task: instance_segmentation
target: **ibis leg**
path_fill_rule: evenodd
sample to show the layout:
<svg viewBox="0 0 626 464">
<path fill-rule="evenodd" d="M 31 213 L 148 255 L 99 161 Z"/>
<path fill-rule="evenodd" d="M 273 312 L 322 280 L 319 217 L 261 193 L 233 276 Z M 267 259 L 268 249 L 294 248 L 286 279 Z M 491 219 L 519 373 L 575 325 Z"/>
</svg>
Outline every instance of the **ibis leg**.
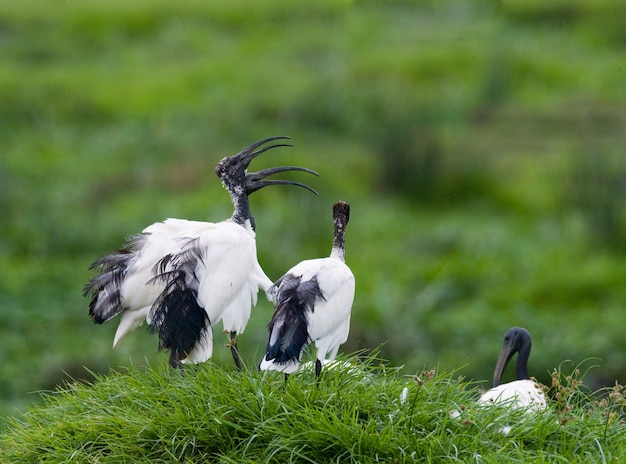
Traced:
<svg viewBox="0 0 626 464">
<path fill-rule="evenodd" d="M 172 349 L 171 348 L 169 359 L 169 363 L 172 368 L 177 369 L 184 369 L 184 365 L 181 361 L 186 358 L 186 354 L 182 354 L 178 350 Z"/>
<path fill-rule="evenodd" d="M 233 331 L 231 332 L 230 333 L 230 349 L 237 369 L 241 371 L 242 369 L 241 361 L 239 355 L 237 347 L 236 337 L 237 333 Z"/>
<path fill-rule="evenodd" d="M 322 367 L 322 362 L 318 359 L 317 358 L 315 365 L 315 374 L 318 379 L 320 378 Z"/>
</svg>

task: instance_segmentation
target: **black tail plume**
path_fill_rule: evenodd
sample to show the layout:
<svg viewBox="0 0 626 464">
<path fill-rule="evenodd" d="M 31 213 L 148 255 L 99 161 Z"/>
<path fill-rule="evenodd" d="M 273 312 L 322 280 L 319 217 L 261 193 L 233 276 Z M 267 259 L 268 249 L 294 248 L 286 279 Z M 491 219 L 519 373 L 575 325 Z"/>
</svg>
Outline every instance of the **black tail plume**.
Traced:
<svg viewBox="0 0 626 464">
<path fill-rule="evenodd" d="M 159 338 L 159 349 L 170 349 L 170 363 L 173 367 L 177 367 L 181 361 L 185 359 L 200 339 L 205 330 L 210 330 L 210 322 L 206 313 L 197 301 L 197 291 L 187 287 L 185 280 L 185 274 L 181 272 L 169 272 L 170 279 L 165 288 L 152 307 L 152 319 L 150 325 L 150 332 L 158 332 Z"/>
<path fill-rule="evenodd" d="M 277 303 L 275 312 L 269 325 L 270 335 L 266 351 L 265 360 L 280 364 L 300 359 L 303 350 L 310 342 L 307 319 L 307 312 L 313 312 L 316 298 L 324 298 L 315 278 L 305 282 L 301 282 L 301 277 L 286 275 L 281 278 L 277 295 Z"/>
</svg>

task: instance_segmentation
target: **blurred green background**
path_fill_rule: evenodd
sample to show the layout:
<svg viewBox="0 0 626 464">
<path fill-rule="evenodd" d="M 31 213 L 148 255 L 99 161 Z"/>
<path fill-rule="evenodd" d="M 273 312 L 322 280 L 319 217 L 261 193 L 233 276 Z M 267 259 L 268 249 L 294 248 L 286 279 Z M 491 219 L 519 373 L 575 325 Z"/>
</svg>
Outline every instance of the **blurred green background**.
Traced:
<svg viewBox="0 0 626 464">
<path fill-rule="evenodd" d="M 127 337 L 115 351 L 111 346 L 117 323 L 93 326 L 82 290 L 92 260 L 119 247 L 127 236 L 169 216 L 217 222 L 230 216 L 233 207 L 213 171 L 217 161 L 258 139 L 279 134 L 293 137 L 294 148 L 274 150 L 255 161 L 251 170 L 282 164 L 299 164 L 319 171 L 320 179 L 294 175 L 319 190 L 320 197 L 290 187 L 265 189 L 250 199 L 256 220 L 259 261 L 273 280 L 301 259 L 328 255 L 332 235 L 331 204 L 341 198 L 353 207 L 347 238 L 347 259 L 358 280 L 350 336 L 342 352 L 383 346 L 381 355 L 410 373 L 436 366 L 479 380 L 490 379 L 505 329 L 516 324 L 530 329 L 534 342 L 529 371 L 546 383 L 551 370 L 567 359 L 595 366 L 585 380 L 593 387 L 626 381 L 626 3 L 612 0 L 376 1 L 258 2 L 247 0 L 225 2 L 148 0 L 59 2 L 1 0 L 0 11 L 0 417 L 21 411 L 68 374 L 77 377 L 124 366 L 161 362 L 156 339 L 143 327 Z M 265 345 L 272 307 L 262 296 L 240 345 L 247 363 L 254 365 Z M 216 332 L 215 361 L 233 365 Z"/>
</svg>

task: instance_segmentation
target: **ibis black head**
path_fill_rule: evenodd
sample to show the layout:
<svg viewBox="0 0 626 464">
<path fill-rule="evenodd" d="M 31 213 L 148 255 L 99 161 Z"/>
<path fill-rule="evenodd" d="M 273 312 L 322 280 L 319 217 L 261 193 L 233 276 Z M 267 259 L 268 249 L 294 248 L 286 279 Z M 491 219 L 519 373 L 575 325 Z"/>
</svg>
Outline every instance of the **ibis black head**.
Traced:
<svg viewBox="0 0 626 464">
<path fill-rule="evenodd" d="M 317 172 L 303 167 L 293 166 L 283 166 L 265 169 L 254 173 L 248 173 L 247 170 L 252 160 L 261 154 L 273 148 L 280 147 L 287 147 L 293 145 L 282 143 L 277 143 L 272 145 L 262 146 L 276 140 L 285 140 L 290 138 L 286 136 L 275 136 L 260 140 L 247 147 L 238 154 L 228 157 L 223 158 L 216 166 L 216 173 L 230 193 L 241 194 L 245 193 L 246 196 L 268 185 L 294 185 L 302 187 L 317 195 L 315 190 L 304 184 L 296 181 L 276 179 L 272 180 L 266 180 L 265 178 L 271 175 L 282 172 L 291 171 L 300 171 L 309 173 L 318 176 Z"/>
<path fill-rule="evenodd" d="M 341 221 L 344 225 L 348 223 L 350 216 L 350 206 L 348 202 L 342 201 L 337 201 L 333 206 L 333 219 L 336 223 L 336 221 Z"/>
<path fill-rule="evenodd" d="M 499 385 L 504 370 L 515 353 L 518 354 L 516 365 L 516 376 L 518 380 L 530 379 L 528 374 L 527 365 L 531 348 L 531 338 L 530 334 L 526 329 L 518 327 L 513 327 L 508 330 L 504 336 L 503 347 L 496 364 L 493 381 L 494 387 Z"/>
</svg>

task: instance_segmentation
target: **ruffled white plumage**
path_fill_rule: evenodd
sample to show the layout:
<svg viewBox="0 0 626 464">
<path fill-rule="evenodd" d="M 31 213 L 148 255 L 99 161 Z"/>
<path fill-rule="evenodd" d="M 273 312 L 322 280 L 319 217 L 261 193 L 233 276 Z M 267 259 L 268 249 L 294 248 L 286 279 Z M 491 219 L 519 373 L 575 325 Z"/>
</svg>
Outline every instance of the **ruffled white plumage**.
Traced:
<svg viewBox="0 0 626 464">
<path fill-rule="evenodd" d="M 212 326 L 223 320 L 224 330 L 242 333 L 250 317 L 252 306 L 256 304 L 258 289 L 266 290 L 273 284 L 261 268 L 256 258 L 255 232 L 249 227 L 243 227 L 231 221 L 214 223 L 176 219 L 168 219 L 144 229 L 145 239 L 135 258 L 130 264 L 121 287 L 122 305 L 124 309 L 114 341 L 114 347 L 128 333 L 141 325 L 144 321 L 151 322 L 151 306 L 164 288 L 164 283 L 154 278 L 156 265 L 164 256 L 179 250 L 184 243 L 197 239 L 202 247 L 204 258 L 195 270 L 199 280 L 197 284 L 198 302 L 205 310 Z"/>
</svg>

